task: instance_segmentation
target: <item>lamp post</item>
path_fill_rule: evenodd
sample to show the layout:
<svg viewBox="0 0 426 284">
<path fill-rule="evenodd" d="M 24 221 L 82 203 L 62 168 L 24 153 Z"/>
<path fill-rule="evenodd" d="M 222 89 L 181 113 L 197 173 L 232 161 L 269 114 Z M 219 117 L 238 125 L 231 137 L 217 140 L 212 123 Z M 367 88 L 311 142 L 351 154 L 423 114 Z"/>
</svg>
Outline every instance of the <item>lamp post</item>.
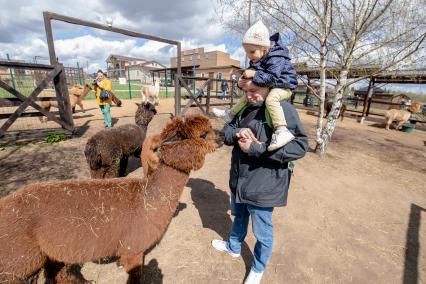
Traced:
<svg viewBox="0 0 426 284">
<path fill-rule="evenodd" d="M 107 26 L 110 28 L 112 27 L 113 19 L 112 18 L 108 16 L 105 21 L 106 21 Z"/>
</svg>

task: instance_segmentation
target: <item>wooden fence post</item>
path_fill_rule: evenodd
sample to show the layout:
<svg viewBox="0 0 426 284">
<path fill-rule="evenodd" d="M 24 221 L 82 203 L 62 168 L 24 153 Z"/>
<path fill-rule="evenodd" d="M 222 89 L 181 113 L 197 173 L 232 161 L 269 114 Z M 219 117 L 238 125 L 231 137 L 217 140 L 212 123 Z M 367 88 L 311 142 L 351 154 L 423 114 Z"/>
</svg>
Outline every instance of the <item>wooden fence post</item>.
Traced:
<svg viewBox="0 0 426 284">
<path fill-rule="evenodd" d="M 207 90 L 206 107 L 206 113 L 209 114 L 210 101 L 211 89 L 212 82 L 213 78 L 213 73 L 209 73 L 209 77 L 207 85 Z"/>
<path fill-rule="evenodd" d="M 230 106 L 232 109 L 233 104 L 234 90 L 235 84 L 235 80 L 231 80 L 231 90 L 230 95 L 231 93 L 230 100 Z"/>
<path fill-rule="evenodd" d="M 70 126 L 70 128 L 74 130 L 74 124 L 72 114 L 72 110 L 69 98 L 68 90 L 64 68 L 62 64 L 56 63 L 60 65 L 61 71 L 53 80 L 55 87 L 56 92 L 56 96 L 58 104 L 59 113 L 61 120 Z"/>
</svg>

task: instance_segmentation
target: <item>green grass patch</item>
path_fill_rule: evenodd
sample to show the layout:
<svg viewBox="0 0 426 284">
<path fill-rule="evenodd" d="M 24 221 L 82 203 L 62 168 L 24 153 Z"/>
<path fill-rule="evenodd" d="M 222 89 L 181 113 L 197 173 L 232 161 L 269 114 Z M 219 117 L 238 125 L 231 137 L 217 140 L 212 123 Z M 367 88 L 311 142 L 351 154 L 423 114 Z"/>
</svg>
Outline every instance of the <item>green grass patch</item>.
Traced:
<svg viewBox="0 0 426 284">
<path fill-rule="evenodd" d="M 45 139 L 46 142 L 49 143 L 54 144 L 52 143 L 57 143 L 61 141 L 65 141 L 67 138 L 67 136 L 65 134 L 61 133 L 56 133 L 52 134 L 49 134 Z"/>
</svg>

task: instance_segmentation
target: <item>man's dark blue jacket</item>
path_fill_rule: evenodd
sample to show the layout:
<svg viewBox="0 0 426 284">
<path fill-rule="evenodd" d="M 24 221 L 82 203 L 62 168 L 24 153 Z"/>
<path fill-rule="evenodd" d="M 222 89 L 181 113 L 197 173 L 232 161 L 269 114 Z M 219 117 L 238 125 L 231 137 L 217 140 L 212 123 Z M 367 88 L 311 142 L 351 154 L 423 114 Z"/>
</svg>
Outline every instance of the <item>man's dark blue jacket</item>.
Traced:
<svg viewBox="0 0 426 284">
<path fill-rule="evenodd" d="M 276 33 L 269 38 L 274 43 L 266 56 L 256 63 L 250 62 L 250 67 L 256 71 L 253 81 L 255 84 L 262 87 L 277 88 L 295 89 L 298 85 L 296 72 L 290 58 L 288 49 L 281 40 L 279 33 Z"/>
<path fill-rule="evenodd" d="M 296 138 L 283 147 L 273 152 L 268 152 L 267 147 L 270 143 L 273 131 L 266 121 L 265 116 L 265 105 L 259 106 L 250 106 L 245 109 L 240 117 L 236 116 L 231 122 L 225 124 L 224 128 L 225 140 L 225 144 L 234 146 L 232 153 L 230 176 L 229 184 L 231 191 L 235 194 L 237 203 L 245 203 L 263 207 L 277 207 L 286 205 L 291 172 L 288 166 L 288 162 L 302 158 L 305 154 L 308 148 L 308 139 L 296 110 L 292 105 L 287 102 L 282 102 L 281 105 L 283 109 L 287 123 L 287 127 Z M 255 117 L 250 121 L 246 127 L 250 128 L 260 142 L 266 142 L 259 144 L 252 142 L 247 154 L 240 149 L 236 135 L 240 130 L 240 123 L 251 111 L 260 108 Z"/>
</svg>

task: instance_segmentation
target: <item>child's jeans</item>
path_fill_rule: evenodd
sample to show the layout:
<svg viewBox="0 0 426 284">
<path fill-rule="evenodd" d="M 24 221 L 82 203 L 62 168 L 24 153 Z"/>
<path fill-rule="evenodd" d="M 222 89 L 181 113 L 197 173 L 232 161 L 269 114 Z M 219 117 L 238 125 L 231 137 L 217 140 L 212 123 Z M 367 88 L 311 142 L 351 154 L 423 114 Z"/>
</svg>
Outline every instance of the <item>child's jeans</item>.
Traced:
<svg viewBox="0 0 426 284">
<path fill-rule="evenodd" d="M 287 126 L 283 110 L 280 104 L 281 101 L 290 99 L 292 93 L 290 89 L 273 88 L 269 92 L 266 98 L 265 103 L 268 110 L 270 114 L 272 122 L 274 129 L 276 129 L 280 127 Z M 237 115 L 247 104 L 247 100 L 245 96 L 244 96 L 230 109 L 229 113 L 233 116 Z"/>
<path fill-rule="evenodd" d="M 229 250 L 234 253 L 240 254 L 242 243 L 246 236 L 249 222 L 249 218 L 251 215 L 252 223 L 252 229 L 257 241 L 255 245 L 251 270 L 259 273 L 264 271 L 269 259 L 272 254 L 273 240 L 273 230 L 272 217 L 273 207 L 258 207 L 253 205 L 238 203 L 235 202 L 235 196 L 231 193 L 231 211 L 234 216 L 234 219 L 229 239 L 227 243 Z"/>
</svg>

